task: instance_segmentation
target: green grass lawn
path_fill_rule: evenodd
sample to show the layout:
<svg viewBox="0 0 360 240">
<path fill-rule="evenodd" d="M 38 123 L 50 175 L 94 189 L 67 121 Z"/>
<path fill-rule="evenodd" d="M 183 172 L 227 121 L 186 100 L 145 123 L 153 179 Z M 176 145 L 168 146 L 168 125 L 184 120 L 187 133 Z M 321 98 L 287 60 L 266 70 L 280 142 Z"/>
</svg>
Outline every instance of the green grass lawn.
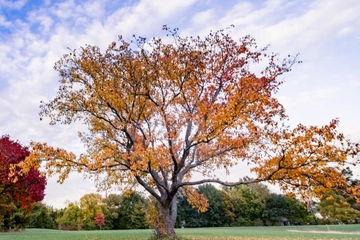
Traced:
<svg viewBox="0 0 360 240">
<path fill-rule="evenodd" d="M 6 233 L 0 233 L 0 239 L 3 240 L 81 240 L 86 239 L 90 240 L 111 239 L 146 239 L 150 237 L 153 231 L 148 229 L 144 230 L 113 230 L 91 231 L 65 231 L 42 229 L 28 229 L 22 232 Z"/>
<path fill-rule="evenodd" d="M 240 227 L 206 228 L 200 228 L 178 229 L 177 230 L 178 235 L 190 239 L 227 239 L 231 240 L 240 239 L 282 239 L 280 240 L 290 239 L 360 239 L 360 225 L 332 225 L 328 226 L 302 226 L 280 227 Z M 0 233 L 0 240 L 54 240 L 74 240 L 87 239 L 91 240 L 110 239 L 148 239 L 152 234 L 152 230 L 114 230 L 92 231 L 65 231 L 38 229 L 27 229 L 26 231 L 14 233 Z M 313 232 L 318 230 L 318 233 Z"/>
</svg>

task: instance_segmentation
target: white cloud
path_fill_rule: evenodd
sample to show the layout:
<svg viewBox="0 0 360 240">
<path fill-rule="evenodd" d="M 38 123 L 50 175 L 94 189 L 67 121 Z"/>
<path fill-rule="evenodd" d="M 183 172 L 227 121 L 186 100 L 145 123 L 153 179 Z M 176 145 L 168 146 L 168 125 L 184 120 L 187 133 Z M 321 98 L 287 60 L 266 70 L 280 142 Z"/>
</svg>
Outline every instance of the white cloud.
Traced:
<svg viewBox="0 0 360 240">
<path fill-rule="evenodd" d="M 11 22 L 9 21 L 7 21 L 7 20 L 4 16 L 0 15 L 0 27 L 10 27 L 11 26 Z"/>
<path fill-rule="evenodd" d="M 194 15 L 192 18 L 192 23 L 197 26 L 205 25 L 209 23 L 210 21 L 214 21 L 213 15 L 215 14 L 215 10 L 213 9 L 207 9 L 209 10 L 202 11 L 195 14 Z"/>
<path fill-rule="evenodd" d="M 77 20 L 76 15 L 77 15 L 76 12 L 80 13 L 79 12 L 80 8 L 81 7 L 76 4 L 75 4 L 74 0 L 66 0 L 68 1 L 64 1 L 57 4 L 56 3 L 54 7 L 51 8 L 52 15 L 53 14 L 61 20 L 64 20 L 72 18 L 72 21 Z M 82 15 L 81 13 L 80 17 Z"/>
<path fill-rule="evenodd" d="M 337 96 L 342 89 L 342 87 L 340 86 L 334 86 L 330 88 L 321 88 L 317 89 L 314 91 L 310 91 L 302 92 L 298 94 L 298 105 L 307 105 L 309 104 L 320 105 L 333 100 L 337 98 Z"/>
<path fill-rule="evenodd" d="M 21 9 L 27 2 L 27 0 L 0 0 L 0 10 L 2 6 L 4 8 L 15 9 Z"/>
<path fill-rule="evenodd" d="M 42 26 L 39 28 L 39 32 L 41 32 L 44 36 L 44 34 L 48 34 L 53 26 L 54 20 L 49 16 L 42 14 L 38 14 L 37 12 L 33 12 L 29 14 L 29 20 L 33 23 L 38 23 Z"/>
</svg>

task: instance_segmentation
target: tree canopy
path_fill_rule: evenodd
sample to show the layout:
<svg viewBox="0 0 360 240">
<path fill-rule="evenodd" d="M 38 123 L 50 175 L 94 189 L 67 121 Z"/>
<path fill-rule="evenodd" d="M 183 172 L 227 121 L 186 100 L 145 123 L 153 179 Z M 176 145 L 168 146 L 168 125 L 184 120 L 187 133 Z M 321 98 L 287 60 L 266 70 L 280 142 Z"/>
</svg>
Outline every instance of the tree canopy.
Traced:
<svg viewBox="0 0 360 240">
<path fill-rule="evenodd" d="M 25 216 L 27 212 L 31 211 L 32 205 L 34 203 L 40 201 L 44 198 L 44 192 L 46 184 L 46 178 L 40 174 L 39 170 L 35 167 L 30 168 L 27 173 L 23 173 L 20 168 L 16 165 L 23 162 L 30 153 L 28 148 L 24 147 L 19 143 L 10 139 L 10 137 L 5 135 L 0 138 L 0 228 L 6 231 L 10 228 L 16 228 L 26 226 L 28 216 Z M 18 220 L 14 219 L 15 212 Z"/>
<path fill-rule="evenodd" d="M 187 199 L 194 205 L 200 207 L 207 200 L 192 187 L 206 183 L 216 183 L 228 186 L 266 181 L 280 184 L 282 189 L 305 195 L 318 195 L 329 189 L 347 185 L 341 170 L 348 162 L 357 163 L 354 157 L 359 153 L 359 145 L 348 140 L 337 130 L 338 120 L 332 120 L 328 125 L 308 127 L 300 124 L 292 130 L 281 123 L 287 118 L 284 108 L 275 96 L 282 82 L 278 80 L 279 76 L 289 71 L 297 60 L 292 57 L 279 62 L 277 54 L 269 54 L 267 48 L 259 49 L 252 37 L 246 36 L 237 41 L 230 36 L 226 30 L 211 32 L 206 37 L 179 37 L 176 31 L 163 27 L 174 40 L 172 44 L 162 38 L 153 38 L 149 41 L 140 37 L 128 43 L 120 36 L 118 42 L 112 42 L 104 53 L 98 47 L 89 45 L 64 55 L 54 66 L 60 77 L 60 86 L 57 94 L 51 101 L 41 103 L 41 118 L 50 118 L 50 123 L 70 124 L 77 120 L 88 126 L 88 131 L 78 133 L 87 151 L 78 157 L 64 149 L 49 146 L 45 143 L 32 142 L 32 153 L 24 165 L 24 170 L 44 160 L 48 175 L 59 173 L 61 183 L 72 169 L 96 175 L 106 173 L 103 186 L 125 184 L 129 186 L 140 185 L 156 199 L 158 212 L 157 232 L 159 236 L 175 236 L 174 227 L 176 216 L 176 194 L 181 188 L 192 195 Z M 250 164 L 257 178 L 227 183 L 213 174 L 215 170 L 222 169 L 228 173 L 236 164 Z M 193 178 L 193 173 L 202 173 L 203 178 Z"/>
</svg>

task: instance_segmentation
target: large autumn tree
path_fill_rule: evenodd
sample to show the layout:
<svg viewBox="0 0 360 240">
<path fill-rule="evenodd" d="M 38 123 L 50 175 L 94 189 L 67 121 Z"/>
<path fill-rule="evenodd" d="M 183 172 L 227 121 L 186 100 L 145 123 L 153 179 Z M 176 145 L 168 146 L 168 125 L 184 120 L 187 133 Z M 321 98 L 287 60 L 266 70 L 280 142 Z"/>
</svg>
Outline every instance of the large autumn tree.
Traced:
<svg viewBox="0 0 360 240">
<path fill-rule="evenodd" d="M 51 100 L 41 104 L 41 118 L 49 117 L 52 123 L 70 124 L 78 120 L 88 127 L 88 131 L 78 133 L 87 150 L 78 157 L 63 149 L 49 146 L 45 143 L 32 143 L 33 151 L 24 167 L 44 161 L 49 174 L 58 173 L 62 182 L 72 169 L 100 176 L 105 173 L 105 185 L 140 185 L 156 199 L 158 213 L 155 218 L 158 236 L 175 237 L 174 225 L 176 217 L 176 195 L 181 187 L 192 204 L 205 211 L 206 199 L 194 190 L 193 186 L 205 183 L 216 183 L 228 186 L 264 181 L 279 183 L 282 188 L 305 195 L 316 194 L 347 183 L 339 170 L 359 152 L 359 147 L 347 140 L 337 130 L 338 120 L 332 120 L 329 125 L 308 127 L 300 125 L 292 129 L 286 128 L 280 123 L 287 118 L 284 108 L 274 96 L 280 85 L 279 76 L 290 70 L 296 59 L 277 60 L 277 56 L 257 47 L 254 39 L 248 36 L 236 41 L 224 30 L 213 32 L 204 37 L 181 37 L 164 26 L 169 33 L 169 38 L 152 38 L 149 42 L 141 37 L 129 42 L 120 37 L 103 52 L 96 46 L 88 45 L 65 55 L 54 65 L 60 76 L 60 86 L 57 95 Z M 251 180 L 227 182 L 213 174 L 215 170 L 221 169 L 228 173 L 236 164 L 249 164 L 257 177 Z M 201 173 L 202 178 L 194 177 L 194 173 Z M 167 43 L 173 38 L 173 43 Z"/>
<path fill-rule="evenodd" d="M 25 214 L 31 212 L 32 204 L 36 202 L 41 201 L 44 197 L 44 192 L 46 184 L 45 176 L 41 175 L 37 168 L 31 167 L 27 173 L 23 174 L 20 168 L 15 165 L 23 162 L 30 153 L 28 149 L 16 141 L 11 140 L 9 136 L 5 135 L 0 138 L 0 225 L 5 232 L 11 228 L 24 227 L 24 223 L 28 222 L 24 220 L 30 218 Z M 23 223 L 17 224 L 13 216 L 17 212 L 18 218 Z M 21 220 L 19 216 L 24 216 Z"/>
</svg>

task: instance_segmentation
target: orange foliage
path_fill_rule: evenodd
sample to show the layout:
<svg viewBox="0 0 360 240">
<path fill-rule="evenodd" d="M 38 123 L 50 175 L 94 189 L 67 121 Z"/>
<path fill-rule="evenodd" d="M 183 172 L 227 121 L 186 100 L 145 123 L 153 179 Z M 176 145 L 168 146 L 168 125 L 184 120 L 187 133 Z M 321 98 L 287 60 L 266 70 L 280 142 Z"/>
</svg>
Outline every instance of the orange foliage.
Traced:
<svg viewBox="0 0 360 240">
<path fill-rule="evenodd" d="M 198 209 L 199 212 L 206 212 L 209 205 L 207 198 L 202 194 L 200 193 L 194 188 L 190 186 L 186 186 L 188 187 L 185 187 L 183 193 L 187 196 L 187 200 L 193 207 Z"/>
<path fill-rule="evenodd" d="M 103 54 L 98 47 L 87 45 L 79 51 L 72 51 L 56 63 L 55 69 L 60 75 L 60 88 L 55 98 L 41 105 L 41 116 L 50 118 L 51 123 L 70 124 L 75 121 L 82 121 L 89 129 L 79 135 L 88 151 L 77 158 L 71 153 L 39 143 L 32 143 L 33 152 L 24 165 L 31 166 L 45 160 L 48 174 L 59 173 L 61 183 L 72 169 L 95 174 L 106 173 L 107 186 L 114 184 L 132 185 L 140 184 L 164 206 L 169 206 L 179 189 L 184 187 L 191 203 L 203 210 L 206 203 L 204 198 L 192 190 L 191 186 L 206 183 L 217 183 L 229 186 L 264 181 L 279 183 L 284 190 L 301 193 L 305 196 L 318 195 L 329 189 L 346 185 L 346 181 L 340 173 L 341 168 L 349 162 L 355 165 L 360 146 L 347 140 L 337 130 L 338 120 L 334 120 L 328 125 L 320 127 L 299 125 L 293 130 L 280 127 L 281 122 L 287 117 L 283 107 L 274 96 L 282 82 L 277 81 L 278 76 L 290 70 L 296 59 L 286 59 L 278 64 L 276 55 L 267 53 L 266 49 L 259 50 L 251 37 L 247 36 L 235 42 L 223 29 L 203 37 L 182 38 L 170 31 L 175 40 L 173 44 L 164 43 L 161 38 L 154 38 L 146 43 L 143 38 L 136 39 L 137 46 L 127 42 L 121 36 L 118 43 L 113 42 Z M 258 175 L 256 179 L 230 183 L 220 180 L 212 174 L 214 170 L 223 169 L 229 172 L 231 167 L 240 163 L 252 164 L 252 171 Z M 254 73 L 249 66 L 261 62 L 266 62 L 267 66 L 262 72 Z M 194 172 L 201 172 L 204 177 L 198 181 L 192 178 Z"/>
<path fill-rule="evenodd" d="M 294 130 L 284 130 L 272 136 L 269 149 L 272 151 L 267 160 L 262 159 L 254 169 L 252 170 L 258 174 L 259 179 L 267 179 L 272 183 L 279 183 L 283 190 L 293 192 L 299 193 L 306 197 L 316 196 L 320 197 L 322 193 L 326 192 L 332 189 L 337 189 L 347 187 L 346 175 L 341 174 L 341 170 L 349 163 L 354 164 L 357 162 L 355 158 L 358 154 L 359 150 L 359 145 L 355 144 L 344 138 L 343 134 L 337 132 L 338 120 L 332 120 L 330 124 L 320 127 L 310 126 L 312 127 L 306 127 L 300 124 Z"/>
</svg>

